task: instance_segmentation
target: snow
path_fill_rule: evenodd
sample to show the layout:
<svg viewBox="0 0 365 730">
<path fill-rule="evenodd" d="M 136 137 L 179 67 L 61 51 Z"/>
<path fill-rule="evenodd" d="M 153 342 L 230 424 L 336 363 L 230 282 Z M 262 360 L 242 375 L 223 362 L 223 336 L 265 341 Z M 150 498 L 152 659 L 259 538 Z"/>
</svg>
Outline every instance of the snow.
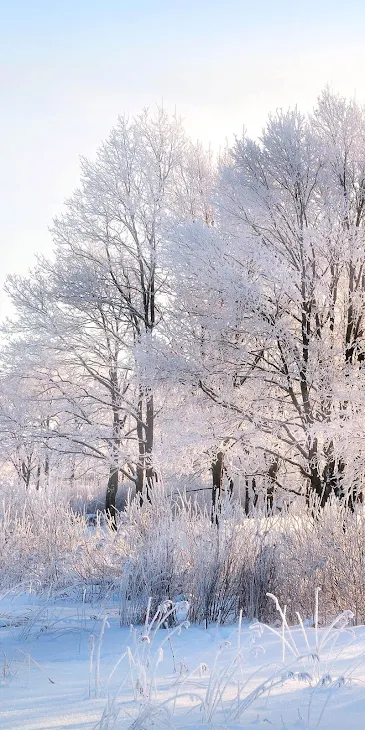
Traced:
<svg viewBox="0 0 365 730">
<path fill-rule="evenodd" d="M 365 626 L 348 629 L 345 625 L 347 616 L 330 631 L 320 628 L 317 638 L 315 629 L 296 627 L 286 630 L 287 643 L 283 658 L 282 629 L 244 623 L 240 632 L 237 625 L 203 627 L 182 625 L 178 628 L 154 630 L 156 626 L 128 628 L 120 626 L 118 604 L 111 602 L 104 605 L 77 604 L 66 601 L 45 601 L 32 596 L 7 596 L 0 601 L 0 730 L 73 730 L 145 728 L 161 728 L 228 730 L 251 727 L 256 730 L 278 729 L 363 730 L 365 709 L 364 685 L 365 677 Z M 263 681 L 276 686 L 250 702 L 240 716 L 236 716 L 238 685 L 241 704 Z M 290 646 L 296 647 L 301 658 L 295 658 Z"/>
</svg>

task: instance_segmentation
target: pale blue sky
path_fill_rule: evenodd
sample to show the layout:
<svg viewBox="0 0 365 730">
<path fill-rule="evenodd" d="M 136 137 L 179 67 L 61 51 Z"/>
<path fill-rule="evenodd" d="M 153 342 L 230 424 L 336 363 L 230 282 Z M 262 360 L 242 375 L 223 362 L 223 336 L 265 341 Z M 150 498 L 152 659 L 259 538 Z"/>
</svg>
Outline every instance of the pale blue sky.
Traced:
<svg viewBox="0 0 365 730">
<path fill-rule="evenodd" d="M 191 134 L 217 146 L 245 125 L 252 134 L 258 134 L 269 111 L 297 103 L 303 109 L 309 108 L 324 85 L 329 82 L 336 90 L 365 100 L 364 69 L 365 1 L 359 0 L 344 3 L 337 0 L 240 0 L 133 0 L 0 0 L 0 83 L 1 87 L 0 134 L 0 231 L 1 279 L 7 271 L 24 271 L 32 263 L 34 252 L 50 250 L 51 243 L 47 228 L 78 181 L 78 155 L 93 153 L 121 112 L 135 113 L 143 107 L 160 101 L 181 113 Z"/>
</svg>

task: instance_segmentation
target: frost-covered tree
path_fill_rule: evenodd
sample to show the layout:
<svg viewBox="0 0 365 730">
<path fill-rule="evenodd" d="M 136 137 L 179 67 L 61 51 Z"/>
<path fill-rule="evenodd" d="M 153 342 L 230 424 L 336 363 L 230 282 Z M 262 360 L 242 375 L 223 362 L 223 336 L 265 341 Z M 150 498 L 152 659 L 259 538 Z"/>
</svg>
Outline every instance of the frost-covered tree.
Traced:
<svg viewBox="0 0 365 730">
<path fill-rule="evenodd" d="M 39 487 L 41 472 L 41 461 L 39 445 L 35 433 L 40 431 L 42 421 L 39 417 L 39 409 L 34 410 L 32 399 L 27 397 L 24 391 L 24 384 L 12 378 L 3 378 L 1 383 L 0 404 L 0 416 L 1 460 L 2 464 L 11 463 L 17 475 L 27 489 L 33 481 Z"/>
<path fill-rule="evenodd" d="M 324 91 L 311 118 L 296 111 L 282 112 L 271 118 L 258 142 L 245 136 L 235 142 L 230 163 L 222 166 L 214 213 L 215 227 L 210 230 L 198 224 L 178 228 L 173 237 L 171 261 L 181 316 L 185 315 L 183 355 L 180 367 L 186 370 L 207 398 L 229 416 L 229 431 L 221 436 L 222 451 L 240 443 L 247 458 L 247 472 L 265 473 L 270 485 L 299 493 L 307 484 L 307 494 L 315 493 L 323 504 L 332 492 L 353 502 L 361 492 L 363 463 L 358 413 L 363 394 L 361 371 L 364 350 L 363 331 L 364 284 L 363 263 L 365 254 L 363 218 L 365 117 L 362 108 Z"/>
<path fill-rule="evenodd" d="M 27 277 L 10 277 L 6 287 L 18 314 L 6 327 L 8 338 L 8 378 L 14 358 L 23 364 L 15 375 L 37 383 L 35 403 L 39 398 L 48 420 L 41 437 L 50 451 L 66 458 L 93 459 L 108 469 L 106 508 L 114 519 L 119 478 L 129 479 L 140 495 L 149 493 L 159 467 L 168 461 L 186 473 L 211 467 L 214 510 L 222 500 L 224 484 L 229 493 L 239 480 L 247 508 L 262 495 L 271 506 L 274 493 L 316 495 L 323 506 L 331 493 L 353 505 L 361 494 L 364 466 L 362 413 L 365 397 L 363 379 L 364 344 L 365 242 L 364 232 L 365 170 L 365 114 L 361 106 L 324 90 L 312 115 L 302 115 L 297 109 L 271 116 L 259 140 L 242 136 L 220 162 L 217 181 L 212 156 L 186 138 L 180 122 L 159 109 L 130 121 L 122 117 L 93 161 L 82 160 L 82 184 L 66 204 L 65 212 L 54 224 L 55 258 L 39 260 L 36 270 Z M 178 413 L 178 426 L 172 428 L 172 413 Z"/>
<path fill-rule="evenodd" d="M 210 170 L 210 158 L 199 145 L 194 145 L 188 140 L 178 119 L 169 117 L 163 109 L 157 109 L 153 115 L 146 111 L 132 121 L 122 116 L 108 139 L 100 148 L 94 161 L 82 160 L 81 186 L 66 203 L 65 213 L 52 226 L 56 254 L 52 260 L 40 259 L 36 270 L 27 277 L 8 277 L 7 289 L 17 313 L 15 320 L 7 326 L 8 333 L 26 343 L 38 361 L 31 366 L 40 372 L 45 362 L 51 362 L 44 377 L 44 387 L 58 403 L 59 409 L 52 435 L 53 443 L 64 444 L 64 448 L 98 459 L 103 459 L 110 465 L 105 507 L 114 519 L 119 477 L 123 475 L 134 483 L 138 494 L 148 493 L 154 480 L 153 449 L 156 410 L 153 391 L 138 365 L 136 354 L 142 343 L 150 340 L 162 319 L 168 291 L 168 274 L 160 261 L 160 249 L 173 219 L 207 216 L 205 167 Z"/>
</svg>

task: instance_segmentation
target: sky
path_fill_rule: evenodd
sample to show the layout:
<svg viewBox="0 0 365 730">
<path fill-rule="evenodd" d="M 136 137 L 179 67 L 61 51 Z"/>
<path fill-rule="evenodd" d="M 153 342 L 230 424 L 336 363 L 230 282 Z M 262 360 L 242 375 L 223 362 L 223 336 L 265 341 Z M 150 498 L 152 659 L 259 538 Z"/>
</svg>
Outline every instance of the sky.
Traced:
<svg viewBox="0 0 365 730">
<path fill-rule="evenodd" d="M 190 135 L 218 148 L 246 128 L 252 136 L 259 135 L 268 113 L 297 104 L 302 111 L 310 110 L 323 87 L 328 84 L 339 93 L 365 101 L 364 69 L 365 57 L 365 0 L 352 0 L 346 3 L 337 0 L 100 0 L 0 0 L 0 286 L 8 272 L 23 273 L 34 264 L 36 251 L 47 255 L 53 248 L 48 229 L 54 216 L 61 211 L 63 202 L 79 182 L 79 155 L 92 156 L 121 113 L 136 114 L 144 107 L 163 102 L 164 106 L 181 114 Z M 0 314 L 7 311 L 6 299 L 0 296 Z"/>
</svg>

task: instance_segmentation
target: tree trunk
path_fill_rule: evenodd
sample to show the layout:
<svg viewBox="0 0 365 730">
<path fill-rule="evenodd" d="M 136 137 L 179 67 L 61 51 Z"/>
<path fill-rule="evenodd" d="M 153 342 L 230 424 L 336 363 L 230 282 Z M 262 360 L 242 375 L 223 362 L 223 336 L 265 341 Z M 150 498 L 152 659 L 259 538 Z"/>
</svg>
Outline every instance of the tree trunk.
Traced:
<svg viewBox="0 0 365 730">
<path fill-rule="evenodd" d="M 266 506 L 269 513 L 273 513 L 274 501 L 274 495 L 277 476 L 279 469 L 279 458 L 276 458 L 274 462 L 271 465 L 268 471 L 269 483 L 267 490 L 266 499 Z"/>
<path fill-rule="evenodd" d="M 326 462 L 323 472 L 323 481 L 326 486 L 329 493 L 333 492 L 337 498 L 343 500 L 345 496 L 343 485 L 343 475 L 345 468 L 345 463 L 342 458 L 336 459 L 334 449 L 333 441 L 331 441 L 325 450 Z"/>
<path fill-rule="evenodd" d="M 21 472 L 23 480 L 27 489 L 28 489 L 30 483 L 31 473 L 31 457 L 28 457 L 26 461 L 24 460 L 22 461 L 21 466 Z"/>
<path fill-rule="evenodd" d="M 318 497 L 320 508 L 323 508 L 332 494 L 340 495 L 335 491 L 339 489 L 338 476 L 335 472 L 337 472 L 334 460 L 332 456 L 328 461 L 324 469 L 322 475 L 319 467 L 318 450 L 318 444 L 317 439 L 314 439 L 309 452 L 310 486 L 311 491 Z"/>
<path fill-rule="evenodd" d="M 109 518 L 111 527 L 113 530 L 117 530 L 116 515 L 117 512 L 116 507 L 116 498 L 118 490 L 119 482 L 119 472 L 118 468 L 111 466 L 110 468 L 110 472 L 107 486 L 106 495 L 105 507 L 107 516 Z"/>
<path fill-rule="evenodd" d="M 257 506 L 259 496 L 256 482 L 255 477 L 252 477 L 251 480 L 247 477 L 245 479 L 244 505 L 244 511 L 246 516 L 250 516 L 251 508 Z"/>
<path fill-rule="evenodd" d="M 153 465 L 154 418 L 154 405 L 153 396 L 150 392 L 146 397 L 141 390 L 138 405 L 137 434 L 138 440 L 138 451 L 139 453 L 136 471 L 136 494 L 139 498 L 140 504 L 143 504 L 144 492 L 148 501 L 151 501 L 151 490 L 155 481 L 156 477 Z M 144 419 L 143 406 L 145 402 L 146 414 Z"/>
<path fill-rule="evenodd" d="M 48 438 L 47 438 L 45 446 L 44 470 L 44 486 L 48 487 L 49 485 L 50 460 L 49 450 L 48 443 Z M 45 422 L 46 429 L 47 433 L 49 432 L 50 420 L 49 416 L 47 416 Z"/>
<path fill-rule="evenodd" d="M 146 403 L 146 413 L 145 436 L 145 449 L 146 456 L 145 460 L 146 472 L 146 494 L 148 501 L 151 501 L 151 489 L 153 488 L 153 484 L 155 480 L 155 472 L 153 466 L 153 456 L 154 422 L 154 407 L 153 396 L 151 393 L 147 396 Z"/>
<path fill-rule="evenodd" d="M 136 469 L 136 495 L 139 499 L 141 506 L 143 502 L 144 474 L 145 474 L 145 446 L 143 420 L 143 395 L 141 391 L 140 392 L 137 410 L 137 428 L 138 450 L 138 461 Z"/>
<path fill-rule="evenodd" d="M 248 516 L 250 512 L 250 500 L 249 485 L 247 477 L 245 480 L 244 505 L 244 511 L 246 516 Z"/>
<path fill-rule="evenodd" d="M 69 480 L 70 488 L 73 489 L 75 480 L 75 476 L 76 462 L 74 455 L 71 459 L 71 464 L 70 475 Z"/>
<path fill-rule="evenodd" d="M 112 429 L 111 462 L 109 477 L 107 486 L 105 504 L 106 513 L 110 520 L 110 525 L 113 530 L 117 530 L 116 515 L 116 500 L 119 483 L 119 457 L 121 436 L 120 431 L 121 427 L 120 422 L 119 395 L 117 367 L 114 366 L 110 372 L 110 377 L 112 385 L 112 401 L 113 423 Z"/>
<path fill-rule="evenodd" d="M 36 485 L 36 490 L 39 491 L 40 487 L 41 466 L 41 463 L 39 459 L 38 462 L 36 474 L 36 480 L 35 487 Z"/>
<path fill-rule="evenodd" d="M 211 519 L 214 524 L 214 521 L 218 527 L 219 524 L 218 514 L 221 508 L 222 494 L 223 471 L 224 467 L 224 457 L 223 452 L 219 451 L 217 454 L 215 459 L 212 464 L 212 496 Z"/>
</svg>

